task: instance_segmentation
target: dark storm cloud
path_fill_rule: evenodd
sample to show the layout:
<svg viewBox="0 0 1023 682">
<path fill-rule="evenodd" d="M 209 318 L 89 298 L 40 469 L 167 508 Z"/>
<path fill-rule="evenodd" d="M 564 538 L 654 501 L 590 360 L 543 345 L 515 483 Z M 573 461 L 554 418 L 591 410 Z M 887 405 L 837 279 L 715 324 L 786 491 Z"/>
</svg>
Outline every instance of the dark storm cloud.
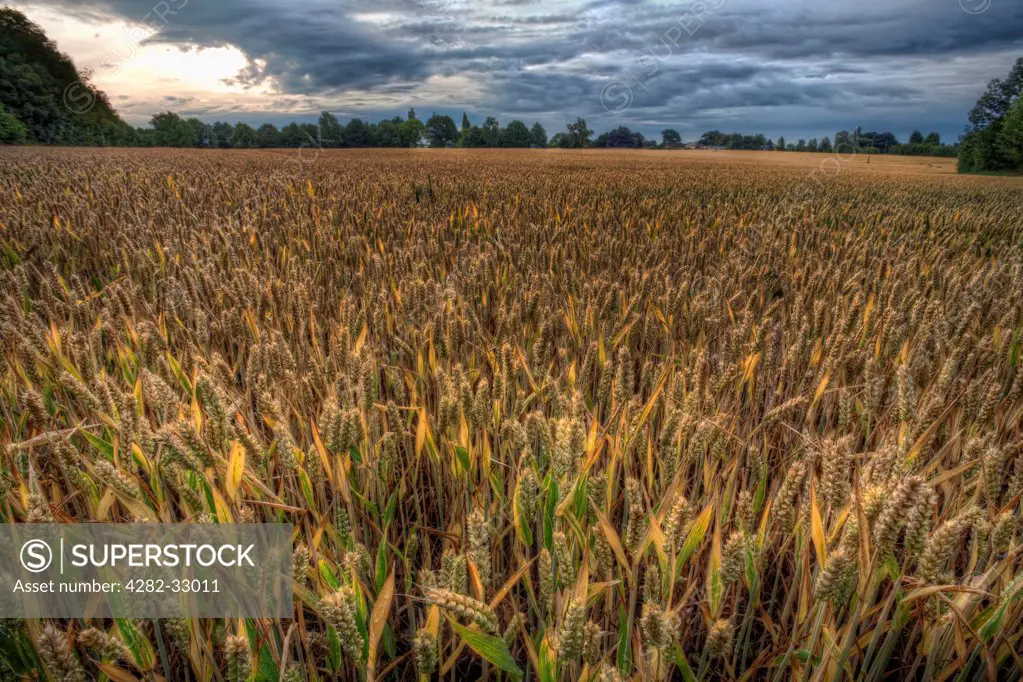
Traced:
<svg viewBox="0 0 1023 682">
<path fill-rule="evenodd" d="M 650 128 L 677 123 L 721 119 L 754 130 L 784 129 L 787 124 L 819 125 L 853 115 L 873 117 L 878 127 L 910 119 L 902 109 L 915 106 L 921 119 L 952 120 L 962 117 L 985 80 L 1004 74 L 1023 43 L 1023 4 L 1015 0 L 989 0 L 984 12 L 980 0 L 866 0 L 859 1 L 709 0 L 673 4 L 651 0 L 584 0 L 553 5 L 531 0 L 498 0 L 489 3 L 461 0 L 384 0 L 373 3 L 329 0 L 297 3 L 263 0 L 164 0 L 36 0 L 82 18 L 112 17 L 161 28 L 156 40 L 186 47 L 236 46 L 251 62 L 235 82 L 274 85 L 282 94 L 311 97 L 326 103 L 343 95 L 344 108 L 373 108 L 374 96 L 408 94 L 408 103 L 428 108 L 417 89 L 438 77 L 465 76 L 475 85 L 462 104 L 468 110 L 505 116 L 528 115 L 553 123 L 582 114 L 600 125 L 624 123 Z M 632 89 L 631 107 L 611 115 L 601 104 L 600 92 L 609 80 L 622 80 Z"/>
<path fill-rule="evenodd" d="M 905 3 L 900 10 L 898 3 L 891 3 L 875 14 L 852 13 L 841 15 L 809 14 L 795 25 L 786 27 L 784 17 L 761 14 L 762 24 L 741 13 L 725 14 L 705 24 L 706 32 L 697 40 L 705 40 L 720 50 L 752 50 L 768 58 L 787 59 L 810 59 L 840 56 L 866 58 L 933 55 L 945 57 L 964 51 L 991 50 L 1020 43 L 1023 32 L 1023 4 L 1006 2 L 1000 5 L 992 5 L 986 13 L 973 16 L 966 14 L 957 2 L 938 1 L 926 3 Z"/>
</svg>

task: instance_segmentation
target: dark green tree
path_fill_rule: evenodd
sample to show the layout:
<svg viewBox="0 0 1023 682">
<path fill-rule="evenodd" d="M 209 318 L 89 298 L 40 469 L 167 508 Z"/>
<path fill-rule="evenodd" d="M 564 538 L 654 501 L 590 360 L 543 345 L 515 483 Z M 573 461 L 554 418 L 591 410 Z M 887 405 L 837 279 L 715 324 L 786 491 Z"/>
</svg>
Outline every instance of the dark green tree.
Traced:
<svg viewBox="0 0 1023 682">
<path fill-rule="evenodd" d="M 998 133 L 997 144 L 1003 156 L 1014 169 L 1023 169 L 1023 98 L 1018 98 L 1002 120 L 1002 124 Z"/>
<path fill-rule="evenodd" d="M 292 122 L 282 128 L 280 134 L 282 146 L 290 148 L 301 148 L 307 141 L 302 125 L 296 122 Z"/>
<path fill-rule="evenodd" d="M 874 133 L 870 134 L 871 143 L 873 147 L 883 153 L 887 153 L 899 144 L 898 140 L 893 133 L 887 132 L 882 132 L 880 133 Z"/>
<path fill-rule="evenodd" d="M 247 124 L 239 122 L 235 124 L 230 141 L 231 147 L 240 149 L 253 148 L 257 146 L 258 140 L 256 130 Z"/>
<path fill-rule="evenodd" d="M 1 103 L 0 106 L 0 144 L 24 144 L 28 139 L 28 134 L 25 127 L 14 115 L 7 111 Z"/>
<path fill-rule="evenodd" d="M 836 153 L 841 154 L 853 154 L 857 152 L 859 148 L 858 142 L 852 134 L 844 130 L 836 133 L 834 140 L 834 148 Z"/>
<path fill-rule="evenodd" d="M 400 131 L 401 122 L 399 118 L 397 122 L 390 120 L 386 120 L 382 121 L 377 125 L 375 133 L 375 145 L 382 147 L 398 147 L 402 146 Z"/>
<path fill-rule="evenodd" d="M 344 146 L 345 142 L 344 133 L 344 129 L 335 116 L 329 112 L 322 112 L 319 118 L 318 125 L 319 129 L 318 134 L 322 147 L 327 148 L 334 148 Z"/>
<path fill-rule="evenodd" d="M 644 138 L 641 133 L 631 131 L 627 126 L 620 126 L 619 127 L 599 135 L 593 143 L 595 147 L 620 148 L 638 148 L 643 146 L 644 142 Z"/>
<path fill-rule="evenodd" d="M 104 93 L 91 86 L 88 72 L 79 72 L 72 60 L 60 51 L 39 27 L 18 11 L 10 8 L 0 8 L 0 102 L 25 128 L 28 141 L 46 144 L 81 145 L 129 144 L 135 140 L 134 132 L 117 116 Z"/>
<path fill-rule="evenodd" d="M 191 128 L 193 138 L 192 145 L 201 148 L 215 148 L 217 145 L 216 135 L 211 126 L 197 118 L 192 117 L 185 120 L 187 125 Z"/>
<path fill-rule="evenodd" d="M 217 146 L 220 148 L 231 148 L 231 138 L 233 134 L 233 126 L 228 123 L 219 121 L 214 123 L 212 127 L 217 141 Z"/>
<path fill-rule="evenodd" d="M 425 133 L 431 147 L 440 148 L 454 144 L 458 136 L 458 130 L 453 120 L 450 116 L 434 113 L 427 121 L 425 125 Z"/>
<path fill-rule="evenodd" d="M 588 128 L 586 120 L 580 117 L 573 123 L 567 124 L 567 132 L 568 144 L 570 148 L 583 148 L 589 146 L 591 138 L 594 134 L 592 130 Z"/>
<path fill-rule="evenodd" d="M 276 127 L 270 123 L 266 123 L 257 128 L 257 145 L 261 148 L 275 148 L 280 146 L 280 133 Z"/>
<path fill-rule="evenodd" d="M 1019 57 L 1015 63 L 1006 79 L 994 79 L 988 83 L 988 87 L 969 114 L 968 117 L 972 131 L 979 131 L 986 128 L 1006 115 L 1023 90 L 1023 57 Z"/>
<path fill-rule="evenodd" d="M 372 146 L 373 142 L 373 132 L 370 126 L 365 122 L 358 118 L 354 118 L 345 126 L 344 139 L 349 146 L 360 147 L 365 147 Z"/>
<path fill-rule="evenodd" d="M 662 138 L 662 146 L 669 149 L 680 147 L 682 143 L 681 137 L 677 130 L 668 128 L 661 132 Z"/>
<path fill-rule="evenodd" d="M 323 145 L 320 128 L 317 124 L 309 123 L 304 123 L 299 125 L 302 135 L 302 140 L 299 147 L 304 148 L 322 148 Z M 375 133 L 372 125 L 369 125 L 370 132 L 368 145 L 372 147 Z"/>
<path fill-rule="evenodd" d="M 483 142 L 483 146 L 490 147 L 496 147 L 500 145 L 500 125 L 497 119 L 493 117 L 487 117 L 481 129 L 481 133 Z"/>
<path fill-rule="evenodd" d="M 530 130 L 532 145 L 538 147 L 542 148 L 546 147 L 548 143 L 548 139 L 546 131 L 542 125 L 538 122 L 535 122 Z"/>
<path fill-rule="evenodd" d="M 993 79 L 968 116 L 969 123 L 968 132 L 960 147 L 958 168 L 960 172 L 1004 171 L 1023 168 L 1010 142 L 1014 136 L 1013 130 L 1003 135 L 1003 129 L 1023 91 L 1023 56 L 1017 60 L 1006 79 Z"/>
<path fill-rule="evenodd" d="M 165 112 L 153 116 L 150 121 L 150 125 L 155 132 L 154 139 L 156 146 L 169 147 L 191 147 L 196 146 L 196 133 L 193 127 L 174 112 Z"/>
<path fill-rule="evenodd" d="M 512 120 L 501 133 L 501 147 L 529 148 L 533 143 L 533 138 L 530 131 L 522 121 L 518 120 Z"/>
<path fill-rule="evenodd" d="M 724 147 L 730 145 L 732 139 L 731 135 L 722 132 L 718 130 L 714 130 L 706 132 L 702 135 L 698 143 L 702 147 Z"/>
<path fill-rule="evenodd" d="M 467 132 L 460 134 L 457 143 L 459 147 L 468 148 L 488 147 L 488 144 L 482 128 L 474 125 Z"/>
<path fill-rule="evenodd" d="M 399 134 L 401 141 L 401 146 L 406 147 L 418 147 L 425 133 L 425 128 L 423 124 L 414 117 L 411 117 L 399 126 Z M 410 110 L 410 114 L 414 114 L 414 111 Z"/>
</svg>

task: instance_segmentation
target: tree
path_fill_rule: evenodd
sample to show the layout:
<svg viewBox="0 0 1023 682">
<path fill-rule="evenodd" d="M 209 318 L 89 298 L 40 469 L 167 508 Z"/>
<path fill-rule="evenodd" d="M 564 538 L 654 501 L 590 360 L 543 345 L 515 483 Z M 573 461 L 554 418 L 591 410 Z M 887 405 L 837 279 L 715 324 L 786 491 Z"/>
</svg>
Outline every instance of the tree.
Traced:
<svg viewBox="0 0 1023 682">
<path fill-rule="evenodd" d="M 576 122 L 567 124 L 567 135 L 570 148 L 580 148 L 587 147 L 594 132 L 588 128 L 585 119 L 578 117 Z"/>
<path fill-rule="evenodd" d="M 475 148 L 488 146 L 481 127 L 472 125 L 469 130 L 459 135 L 458 146 L 466 148 Z"/>
<path fill-rule="evenodd" d="M 529 130 L 523 122 L 519 120 L 512 120 L 501 133 L 501 147 L 529 148 L 533 142 L 533 138 Z"/>
<path fill-rule="evenodd" d="M 924 138 L 921 132 L 916 129 L 910 136 L 909 140 L 909 144 L 924 144 Z"/>
<path fill-rule="evenodd" d="M 453 145 L 458 135 L 458 131 L 454 122 L 450 116 L 434 113 L 428 120 L 425 125 L 425 133 L 431 147 L 439 148 Z"/>
<path fill-rule="evenodd" d="M 627 126 L 618 126 L 620 127 L 604 133 L 599 136 L 593 144 L 597 147 L 620 148 L 638 148 L 643 146 L 644 140 L 643 135 L 637 132 L 632 132 Z"/>
<path fill-rule="evenodd" d="M 280 146 L 280 134 L 276 126 L 270 123 L 266 123 L 259 127 L 256 132 L 257 140 L 257 145 L 261 148 L 274 148 Z"/>
<path fill-rule="evenodd" d="M 0 105 L 22 125 L 29 142 L 48 144 L 83 145 L 127 144 L 135 141 L 135 132 L 118 117 L 105 94 L 90 84 L 88 71 L 79 72 L 73 61 L 59 50 L 42 29 L 16 9 L 0 8 Z"/>
<path fill-rule="evenodd" d="M 400 131 L 401 122 L 399 118 L 398 122 L 391 120 L 383 120 L 376 126 L 375 145 L 382 147 L 398 147 L 402 146 Z"/>
<path fill-rule="evenodd" d="M 746 135 L 736 132 L 730 134 L 715 130 L 703 134 L 698 143 L 701 147 L 727 148 L 734 150 L 759 150 L 773 147 L 770 141 L 761 133 L 754 135 Z"/>
<path fill-rule="evenodd" d="M 718 130 L 713 130 L 705 133 L 701 136 L 698 144 L 702 147 L 722 147 L 730 145 L 732 136 L 724 133 Z"/>
<path fill-rule="evenodd" d="M 998 170 L 1005 170 L 1008 166 L 1008 161 L 999 152 L 997 144 L 1001 126 L 1001 120 L 984 129 L 967 134 L 962 140 L 958 157 L 958 172 L 978 172 Z"/>
<path fill-rule="evenodd" d="M 233 126 L 229 123 L 217 121 L 213 124 L 212 128 L 217 141 L 216 143 L 218 148 L 231 148 L 231 140 L 234 130 Z"/>
<path fill-rule="evenodd" d="M 414 110 L 410 110 L 410 117 L 399 126 L 399 135 L 402 147 L 417 147 L 420 143 L 425 131 L 424 125 L 414 117 Z"/>
<path fill-rule="evenodd" d="M 937 146 L 941 145 L 941 138 L 940 134 L 936 132 L 931 132 L 933 133 L 928 134 L 923 143 L 929 145 Z"/>
<path fill-rule="evenodd" d="M 372 146 L 373 142 L 373 132 L 369 125 L 359 118 L 353 118 L 346 126 L 344 132 L 344 139 L 348 145 L 358 147 L 365 147 Z"/>
<path fill-rule="evenodd" d="M 1006 115 L 1023 90 L 1023 57 L 1019 57 L 1005 80 L 994 79 L 988 83 L 987 89 L 970 112 L 968 117 L 972 131 L 975 132 L 983 130 Z"/>
<path fill-rule="evenodd" d="M 292 122 L 283 127 L 280 131 L 279 138 L 279 143 L 281 147 L 290 148 L 299 148 L 303 143 L 303 135 L 301 127 L 295 122 Z"/>
<path fill-rule="evenodd" d="M 802 152 L 807 150 L 807 142 L 803 139 L 799 139 L 795 147 L 796 151 Z"/>
<path fill-rule="evenodd" d="M 456 143 L 456 147 L 467 147 L 474 146 L 476 145 L 469 144 L 472 133 L 473 127 L 467 115 L 464 111 L 463 114 L 461 126 Z"/>
<path fill-rule="evenodd" d="M 937 144 L 931 144 L 927 143 L 926 138 L 924 143 L 909 143 L 897 145 L 891 148 L 888 153 L 903 155 L 918 156 L 943 156 L 948 157 L 955 156 L 959 153 L 958 145 L 948 146 Z"/>
<path fill-rule="evenodd" d="M 195 132 L 191 125 L 173 112 L 164 112 L 151 117 L 150 124 L 155 132 L 155 142 L 156 146 L 173 147 L 190 147 L 195 146 L 196 142 Z"/>
<path fill-rule="evenodd" d="M 344 128 L 333 114 L 329 112 L 322 112 L 318 121 L 321 146 L 325 147 L 334 148 L 344 146 L 345 142 L 344 133 Z"/>
<path fill-rule="evenodd" d="M 539 122 L 535 122 L 531 129 L 531 141 L 533 146 L 542 148 L 547 146 L 548 142 L 547 134 L 545 129 Z"/>
<path fill-rule="evenodd" d="M 560 148 L 568 148 L 570 144 L 570 141 L 567 133 L 559 132 L 552 137 L 549 142 L 549 146 Z"/>
<path fill-rule="evenodd" d="M 895 135 L 889 132 L 883 132 L 879 133 L 868 133 L 867 136 L 870 141 L 870 146 L 884 153 L 886 153 L 899 144 Z"/>
<path fill-rule="evenodd" d="M 786 150 L 786 145 L 784 136 L 780 136 L 778 140 L 777 147 L 779 150 L 784 151 Z"/>
<path fill-rule="evenodd" d="M 997 143 L 1005 159 L 1015 168 L 1023 168 L 1023 98 L 1019 98 L 1005 116 L 998 134 Z"/>
<path fill-rule="evenodd" d="M 319 126 L 311 123 L 304 123 L 300 125 L 302 140 L 298 147 L 305 148 L 311 147 L 318 148 L 322 148 L 322 140 Z M 369 144 L 372 145 L 373 133 L 370 126 L 370 140 Z"/>
<path fill-rule="evenodd" d="M 966 172 L 1011 170 L 1023 168 L 1023 162 L 1017 154 L 1014 146 L 1017 104 L 1023 91 L 1023 56 L 1016 61 L 1006 80 L 995 79 L 989 82 L 988 87 L 969 114 L 969 126 L 967 136 L 963 138 L 959 153 L 959 172 Z M 1011 125 L 1008 131 L 1004 130 L 1007 123 Z"/>
<path fill-rule="evenodd" d="M 818 142 L 817 138 L 812 138 L 807 145 L 807 151 L 812 152 L 818 152 Z"/>
<path fill-rule="evenodd" d="M 192 138 L 192 142 L 191 146 L 196 146 L 202 148 L 211 148 L 216 147 L 216 136 L 211 126 L 194 117 L 184 120 L 191 130 Z"/>
<path fill-rule="evenodd" d="M 250 126 L 239 121 L 234 127 L 232 135 L 230 139 L 230 143 L 233 148 L 254 148 L 257 144 L 257 135 L 255 130 Z"/>
<path fill-rule="evenodd" d="M 493 117 L 487 117 L 481 129 L 483 144 L 488 147 L 497 147 L 500 143 L 500 128 L 499 121 Z"/>
<path fill-rule="evenodd" d="M 662 146 L 669 149 L 681 146 L 682 140 L 680 135 L 677 130 L 672 129 L 668 129 L 662 130 L 661 134 L 662 136 Z"/>
<path fill-rule="evenodd" d="M 833 151 L 831 141 L 829 137 L 825 136 L 821 140 L 818 146 L 818 150 L 821 152 L 830 153 Z"/>
<path fill-rule="evenodd" d="M 0 144 L 21 144 L 27 141 L 28 135 L 26 128 L 16 117 L 5 109 L 2 103 L 0 103 Z"/>
</svg>

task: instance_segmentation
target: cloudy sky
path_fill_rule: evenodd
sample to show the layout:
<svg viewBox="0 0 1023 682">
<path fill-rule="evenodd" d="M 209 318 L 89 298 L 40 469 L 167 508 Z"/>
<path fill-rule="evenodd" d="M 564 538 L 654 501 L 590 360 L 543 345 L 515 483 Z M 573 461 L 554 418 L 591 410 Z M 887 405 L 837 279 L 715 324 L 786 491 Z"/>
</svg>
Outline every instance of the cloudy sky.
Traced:
<svg viewBox="0 0 1023 682">
<path fill-rule="evenodd" d="M 991 78 L 1004 77 L 1023 50 L 1023 3 L 1018 0 L 695 0 L 680 3 L 660 0 L 308 0 L 34 0 L 13 4 L 39 25 L 81 66 L 92 70 L 94 80 L 130 124 L 143 125 L 154 112 L 169 110 L 210 121 L 278 122 L 313 119 L 322 110 L 374 120 L 402 114 L 413 105 L 421 118 L 437 110 L 460 120 L 463 110 L 478 124 L 486 115 L 542 122 L 551 134 L 581 115 L 598 131 L 623 123 L 652 137 L 670 125 L 689 140 L 710 129 L 802 137 L 830 135 L 841 129 L 889 130 L 904 138 L 915 128 L 953 139 L 963 130 L 967 112 Z"/>
</svg>

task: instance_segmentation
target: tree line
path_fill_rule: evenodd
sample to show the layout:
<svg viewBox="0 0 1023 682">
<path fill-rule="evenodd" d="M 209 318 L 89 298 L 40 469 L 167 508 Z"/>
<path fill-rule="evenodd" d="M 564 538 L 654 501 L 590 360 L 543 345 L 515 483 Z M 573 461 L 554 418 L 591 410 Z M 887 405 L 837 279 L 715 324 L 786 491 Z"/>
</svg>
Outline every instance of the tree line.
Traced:
<svg viewBox="0 0 1023 682">
<path fill-rule="evenodd" d="M 425 145 L 432 147 L 542 147 L 548 144 L 547 132 L 539 122 L 530 127 L 521 121 L 513 120 L 503 128 L 494 117 L 487 117 L 483 125 L 472 125 L 464 113 L 461 129 L 446 115 L 434 114 L 424 121 L 419 119 L 413 107 L 404 119 L 397 117 L 373 123 L 355 117 L 344 125 L 332 112 L 323 112 L 316 123 L 290 123 L 280 128 L 270 123 L 254 127 L 242 122 L 233 124 L 225 122 L 205 123 L 196 118 L 183 119 L 172 111 L 153 116 L 149 128 L 136 129 L 136 143 L 140 146 L 199 147 L 224 148 L 295 148 L 312 146 L 322 148 L 361 147 L 413 147 Z"/>
<path fill-rule="evenodd" d="M 230 148 L 371 147 L 540 148 L 625 148 L 676 149 L 685 146 L 678 131 L 669 128 L 662 131 L 660 142 L 622 125 L 596 136 L 582 117 L 567 125 L 565 130 L 549 138 L 544 127 L 537 121 L 530 127 L 516 119 L 503 128 L 495 117 L 487 117 L 482 125 L 473 125 L 465 113 L 459 128 L 450 116 L 434 113 L 423 123 L 412 108 L 405 119 L 397 117 L 372 124 L 356 117 L 344 125 L 331 112 L 323 112 L 316 123 L 290 123 L 279 129 L 269 122 L 255 128 L 245 123 L 205 123 L 196 118 L 183 119 L 172 111 L 153 116 L 149 128 L 136 128 L 134 144 L 138 146 Z M 958 144 L 944 145 L 938 132 L 926 135 L 915 130 L 904 145 L 890 132 L 865 132 L 858 128 L 852 132 L 838 131 L 833 145 L 830 137 L 803 139 L 789 143 L 781 136 L 776 142 L 762 134 L 750 135 L 709 130 L 689 147 L 741 150 L 771 150 L 830 153 L 834 151 L 945 156 L 956 156 Z"/>
<path fill-rule="evenodd" d="M 704 133 L 696 145 L 700 147 L 740 150 L 766 150 L 833 153 L 873 153 L 927 156 L 956 156 L 959 144 L 943 144 L 940 134 L 934 131 L 925 136 L 919 131 L 913 131 L 907 143 L 901 143 L 893 133 L 865 131 L 858 127 L 853 131 L 840 131 L 835 134 L 833 143 L 830 137 L 799 139 L 795 142 L 787 141 L 783 135 L 776 142 L 762 134 L 746 135 L 739 133 L 726 133 L 716 130 Z M 669 130 L 663 133 L 675 133 Z"/>
<path fill-rule="evenodd" d="M 132 129 L 116 115 L 105 94 L 88 85 L 88 74 L 81 75 L 69 56 L 60 52 L 42 30 L 17 10 L 0 7 L 0 142 L 9 144 L 30 143 L 61 145 L 113 145 L 129 143 L 133 136 Z"/>
<path fill-rule="evenodd" d="M 1023 56 L 1015 62 L 1006 79 L 995 79 L 989 82 L 986 89 L 968 116 L 969 124 L 966 134 L 962 141 L 958 164 L 959 172 L 1023 172 L 1023 69 Z"/>
<path fill-rule="evenodd" d="M 460 128 L 449 115 L 434 113 L 423 122 L 412 107 L 405 118 L 397 117 L 374 123 L 355 118 L 343 125 L 333 113 L 323 112 L 316 123 L 290 123 L 280 128 L 268 122 L 255 128 L 243 122 L 232 124 L 225 122 L 206 123 L 196 118 L 183 118 L 170 111 L 152 117 L 149 128 L 135 128 L 134 145 L 139 146 L 228 148 L 302 148 L 385 147 L 530 148 L 545 147 L 578 148 L 603 146 L 611 133 L 606 133 L 593 141 L 593 132 L 582 117 L 567 125 L 565 130 L 549 138 L 543 125 L 536 121 L 530 128 L 521 120 L 512 120 L 503 128 L 495 117 L 488 116 L 481 125 L 472 124 L 467 114 L 463 113 Z M 638 136 L 639 146 L 643 146 L 643 136 L 625 129 L 627 136 Z"/>
</svg>

